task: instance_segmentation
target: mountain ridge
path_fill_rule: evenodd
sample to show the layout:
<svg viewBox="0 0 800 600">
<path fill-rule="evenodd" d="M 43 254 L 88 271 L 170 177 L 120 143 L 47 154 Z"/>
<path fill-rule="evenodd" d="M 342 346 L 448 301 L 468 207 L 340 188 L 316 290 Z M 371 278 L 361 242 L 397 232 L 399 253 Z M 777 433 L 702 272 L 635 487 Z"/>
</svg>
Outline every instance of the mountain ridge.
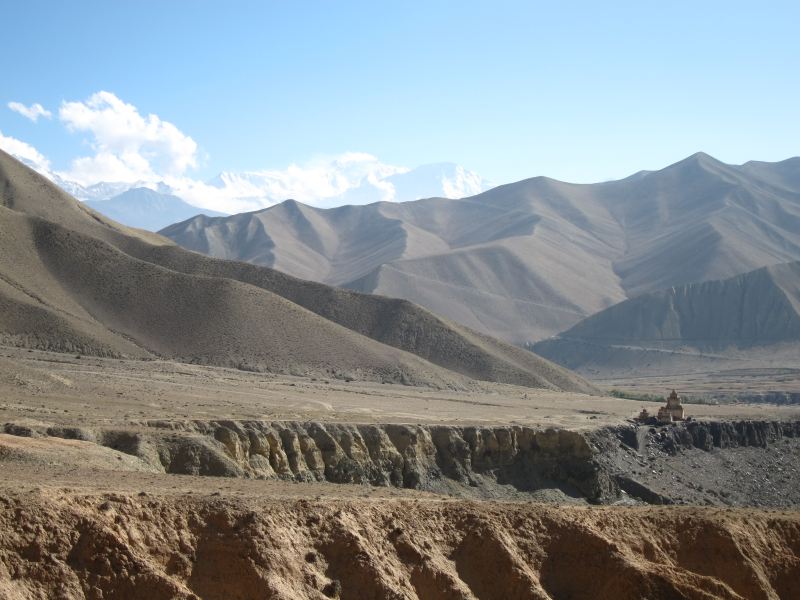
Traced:
<svg viewBox="0 0 800 600">
<path fill-rule="evenodd" d="M 270 266 L 305 279 L 412 300 L 468 327 L 520 344 L 545 339 L 618 302 L 675 285 L 728 277 L 764 266 L 800 259 L 800 173 L 800 158 L 774 163 L 725 164 L 701 152 L 659 170 L 640 172 L 620 180 L 589 184 L 574 184 L 540 176 L 501 186 L 460 200 L 433 198 L 397 204 L 387 203 L 320 209 L 292 201 L 259 211 L 215 220 L 192 220 L 168 226 L 161 232 L 184 247 L 216 256 Z M 564 317 L 564 306 L 576 310 L 573 319 Z M 495 301 L 481 301 L 489 293 Z"/>
</svg>

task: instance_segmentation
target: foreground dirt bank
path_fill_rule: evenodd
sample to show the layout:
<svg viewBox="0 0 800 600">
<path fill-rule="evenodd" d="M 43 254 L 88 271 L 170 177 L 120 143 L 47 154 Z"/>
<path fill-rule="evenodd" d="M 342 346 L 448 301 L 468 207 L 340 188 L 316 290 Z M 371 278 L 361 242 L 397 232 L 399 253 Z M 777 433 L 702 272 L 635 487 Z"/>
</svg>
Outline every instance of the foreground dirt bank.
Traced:
<svg viewBox="0 0 800 600">
<path fill-rule="evenodd" d="M 723 598 L 756 600 L 794 597 L 800 576 L 800 513 L 738 509 L 655 507 L 564 507 L 517 503 L 492 503 L 429 499 L 327 500 L 267 499 L 165 494 L 90 494 L 50 489 L 0 495 L 0 597 L 5 599 L 50 598 L 224 598 L 228 599 L 273 598 L 480 598 L 616 598 Z"/>
</svg>

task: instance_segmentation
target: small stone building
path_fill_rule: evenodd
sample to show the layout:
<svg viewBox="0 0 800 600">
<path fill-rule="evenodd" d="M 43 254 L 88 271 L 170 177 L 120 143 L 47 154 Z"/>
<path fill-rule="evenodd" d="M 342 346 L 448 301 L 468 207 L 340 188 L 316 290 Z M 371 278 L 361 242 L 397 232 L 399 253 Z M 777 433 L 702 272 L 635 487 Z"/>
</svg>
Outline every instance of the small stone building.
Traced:
<svg viewBox="0 0 800 600">
<path fill-rule="evenodd" d="M 666 400 L 666 405 L 659 408 L 657 416 L 658 421 L 662 423 L 669 423 L 675 421 L 683 421 L 685 417 L 684 409 L 681 402 L 680 395 L 679 397 L 674 389 Z"/>
</svg>

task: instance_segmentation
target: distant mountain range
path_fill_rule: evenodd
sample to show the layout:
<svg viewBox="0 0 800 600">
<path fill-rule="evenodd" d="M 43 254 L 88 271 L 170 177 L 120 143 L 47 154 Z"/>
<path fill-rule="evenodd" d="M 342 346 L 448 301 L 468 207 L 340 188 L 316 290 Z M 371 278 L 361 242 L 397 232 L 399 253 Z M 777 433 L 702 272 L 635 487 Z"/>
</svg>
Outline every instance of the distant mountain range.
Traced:
<svg viewBox="0 0 800 600">
<path fill-rule="evenodd" d="M 50 173 L 49 175 L 55 184 L 63 190 L 74 197 L 83 201 L 100 201 L 110 199 L 126 191 L 146 186 L 146 182 L 137 182 L 133 183 L 119 182 L 101 182 L 93 185 L 85 186 L 73 181 L 64 178 L 57 174 Z M 169 193 L 169 188 L 164 183 L 157 186 L 159 193 Z"/>
<path fill-rule="evenodd" d="M 316 206 L 360 205 L 381 201 L 398 202 L 430 197 L 459 198 L 476 194 L 489 188 L 491 184 L 474 172 L 452 163 L 439 163 L 408 169 L 384 166 L 371 157 L 334 162 L 316 171 L 312 169 L 295 173 L 291 169 L 284 171 L 223 172 L 207 182 L 183 182 L 174 187 L 164 182 L 104 182 L 85 186 L 51 172 L 44 174 L 70 195 L 88 203 L 98 211 L 128 226 L 156 230 L 199 214 L 213 216 L 231 213 L 231 207 L 268 207 L 292 197 L 304 198 Z M 128 194 L 133 190 L 138 190 L 137 194 Z"/>
<path fill-rule="evenodd" d="M 161 233 L 187 248 L 213 256 L 273 267 L 296 276 L 360 291 L 408 299 L 459 323 L 517 344 L 535 342 L 571 328 L 585 318 L 629 298 L 695 282 L 723 279 L 769 265 L 800 260 L 800 157 L 777 163 L 750 162 L 743 165 L 727 165 L 701 152 L 659 171 L 638 173 L 622 180 L 581 186 L 540 177 L 502 186 L 462 200 L 431 198 L 418 201 L 318 209 L 291 200 L 268 209 L 221 218 L 196 217 L 164 229 Z"/>
<path fill-rule="evenodd" d="M 0 150 L 0 343 L 56 351 L 116 357 L 160 358 L 260 371 L 315 375 L 326 378 L 355 379 L 456 388 L 468 386 L 479 380 L 593 393 L 595 389 L 582 378 L 527 351 L 451 323 L 412 303 L 348 291 L 300 280 L 268 268 L 206 257 L 180 248 L 164 237 L 116 223 L 69 196 L 47 179 Z"/>
<path fill-rule="evenodd" d="M 155 232 L 173 223 L 185 220 L 200 214 L 211 216 L 223 216 L 223 213 L 198 208 L 187 203 L 176 196 L 162 193 L 143 187 L 138 187 L 126 191 L 107 200 L 90 200 L 85 203 L 106 216 L 122 224 Z"/>
<path fill-rule="evenodd" d="M 166 249 L 164 240 L 146 251 L 128 241 L 122 245 L 133 257 L 194 275 L 230 278 L 262 287 L 364 336 L 422 356 L 440 366 L 464 372 L 433 340 L 441 329 L 452 348 L 485 347 L 476 331 L 532 348 L 558 363 L 588 375 L 657 372 L 738 367 L 748 363 L 779 367 L 800 357 L 800 157 L 776 163 L 753 162 L 729 166 L 701 152 L 658 171 L 644 171 L 620 180 L 582 186 L 540 177 L 502 186 L 463 199 L 433 198 L 403 202 L 377 202 L 324 209 L 289 200 L 266 209 L 231 216 L 205 215 L 161 186 L 157 192 L 144 187 L 121 192 L 113 183 L 92 187 L 93 195 L 116 194 L 110 199 L 85 202 L 116 220 L 151 231 L 170 221 L 189 217 L 160 231 L 183 247 L 217 258 L 244 262 L 230 263 Z M 433 165 L 415 170 L 366 178 L 332 201 L 364 202 L 391 184 L 392 198 L 412 198 L 431 181 L 448 193 L 486 183 L 454 165 Z M 495 359 L 513 371 L 522 359 L 504 345 L 500 358 L 479 358 L 481 377 L 497 381 Z M 452 321 L 407 331 L 435 316 L 415 306 L 331 288 L 326 285 L 412 301 Z M 248 182 L 225 176 L 213 185 L 258 188 L 260 173 Z M 269 267 L 316 283 L 304 282 L 262 267 Z M 369 316 L 377 311 L 392 325 Z"/>
</svg>

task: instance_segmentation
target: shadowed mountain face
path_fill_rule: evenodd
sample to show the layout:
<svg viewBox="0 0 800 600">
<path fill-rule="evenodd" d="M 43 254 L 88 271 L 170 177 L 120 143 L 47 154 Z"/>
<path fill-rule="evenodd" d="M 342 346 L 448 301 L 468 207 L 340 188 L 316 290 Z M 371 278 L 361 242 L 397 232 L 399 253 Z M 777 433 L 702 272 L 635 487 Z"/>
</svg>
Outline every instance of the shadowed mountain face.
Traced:
<svg viewBox="0 0 800 600">
<path fill-rule="evenodd" d="M 740 355 L 753 359 L 762 356 L 800 365 L 800 261 L 763 268 L 727 279 L 680 286 L 630 299 L 591 316 L 555 338 L 537 343 L 534 347 L 537 352 L 570 367 L 600 371 L 616 368 L 623 358 L 631 364 L 647 361 L 660 365 L 685 361 L 688 355 L 698 363 L 708 359 L 736 361 Z"/>
<path fill-rule="evenodd" d="M 124 227 L 96 213 L 8 155 L 0 152 L 0 343 L 107 356 L 166 357 L 183 361 L 259 370 L 310 373 L 375 380 L 448 386 L 462 386 L 471 378 L 533 386 L 592 392 L 593 388 L 577 376 L 527 352 L 447 322 L 408 302 L 364 295 L 305 282 L 267 268 L 209 258 L 183 250 L 159 235 Z"/>
<path fill-rule="evenodd" d="M 565 332 L 562 336 L 611 341 L 679 341 L 695 344 L 757 344 L 788 340 L 800 340 L 800 262 L 767 267 L 728 279 L 681 286 L 627 300 L 587 319 Z"/>
<path fill-rule="evenodd" d="M 764 266 L 800 259 L 800 158 L 777 163 L 750 163 L 740 166 L 727 165 L 701 153 L 656 172 L 642 172 L 623 180 L 589 185 L 568 184 L 541 177 L 502 186 L 460 201 L 435 198 L 400 204 L 384 203 L 322 210 L 289 201 L 266 210 L 223 218 L 197 217 L 164 229 L 162 233 L 184 247 L 214 256 L 270 266 L 296 276 L 357 290 L 408 299 L 469 327 L 517 343 L 538 340 L 564 330 L 588 316 L 625 299 L 672 286 L 728 277 Z"/>
<path fill-rule="evenodd" d="M 190 218 L 200 214 L 211 216 L 222 216 L 222 213 L 198 208 L 187 203 L 173 195 L 165 194 L 146 188 L 140 187 L 128 190 L 107 200 L 87 201 L 87 205 L 109 218 L 126 225 L 152 231 L 157 231 L 170 224 Z"/>
</svg>

